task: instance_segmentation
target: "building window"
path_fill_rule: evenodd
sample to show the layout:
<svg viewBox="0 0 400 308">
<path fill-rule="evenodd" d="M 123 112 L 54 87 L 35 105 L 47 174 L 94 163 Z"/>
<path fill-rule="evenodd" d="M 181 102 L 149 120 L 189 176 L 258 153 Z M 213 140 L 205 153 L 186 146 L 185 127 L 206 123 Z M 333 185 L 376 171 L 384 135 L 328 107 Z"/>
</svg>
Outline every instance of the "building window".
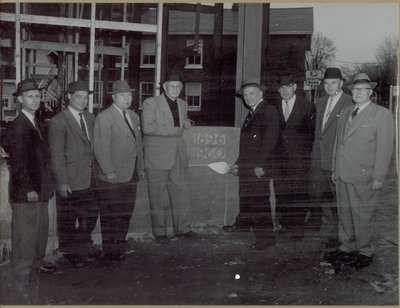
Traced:
<svg viewBox="0 0 400 308">
<path fill-rule="evenodd" d="M 199 39 L 198 43 L 198 47 L 197 54 L 194 50 L 192 55 L 186 57 L 186 63 L 185 68 L 188 69 L 202 69 L 203 67 L 203 41 Z M 186 42 L 186 46 L 188 47 L 193 46 L 194 48 L 194 40 L 187 40 Z"/>
<path fill-rule="evenodd" d="M 145 99 L 146 100 L 148 98 L 153 96 L 154 94 L 154 83 L 152 82 L 140 82 L 140 86 L 139 95 L 140 93 L 139 109 L 142 109 L 142 105 Z"/>
<path fill-rule="evenodd" d="M 141 43 L 141 63 L 140 67 L 154 68 L 155 66 L 155 57 L 156 45 L 154 40 L 142 40 Z"/>
<path fill-rule="evenodd" d="M 189 83 L 185 83 L 185 97 L 186 101 L 188 104 L 188 110 L 191 111 L 200 111 L 201 109 L 201 83 L 191 82 L 187 82 Z"/>
</svg>

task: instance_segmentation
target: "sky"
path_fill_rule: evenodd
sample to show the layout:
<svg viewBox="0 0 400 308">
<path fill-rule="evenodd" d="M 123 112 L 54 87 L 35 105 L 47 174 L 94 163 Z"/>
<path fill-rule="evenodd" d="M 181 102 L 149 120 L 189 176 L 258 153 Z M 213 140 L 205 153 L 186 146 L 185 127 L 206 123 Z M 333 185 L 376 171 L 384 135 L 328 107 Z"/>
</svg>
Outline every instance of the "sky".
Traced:
<svg viewBox="0 0 400 308">
<path fill-rule="evenodd" d="M 382 42 L 386 36 L 395 36 L 399 37 L 399 15 L 400 17 L 399 3 L 354 3 L 350 4 L 333 2 L 328 4 L 316 3 L 298 3 L 294 4 L 272 3 L 270 8 L 287 7 L 314 7 L 314 32 L 321 32 L 333 41 L 337 49 L 336 58 L 329 65 L 338 66 L 348 63 L 352 63 L 375 62 L 375 56 L 377 48 Z"/>
</svg>

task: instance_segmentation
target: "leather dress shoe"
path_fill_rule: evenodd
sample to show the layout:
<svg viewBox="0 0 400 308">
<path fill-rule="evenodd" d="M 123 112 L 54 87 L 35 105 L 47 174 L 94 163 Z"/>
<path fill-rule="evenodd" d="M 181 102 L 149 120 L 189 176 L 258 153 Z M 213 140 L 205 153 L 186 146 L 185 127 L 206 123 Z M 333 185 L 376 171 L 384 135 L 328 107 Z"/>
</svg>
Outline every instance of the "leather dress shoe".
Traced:
<svg viewBox="0 0 400 308">
<path fill-rule="evenodd" d="M 370 265 L 373 261 L 373 259 L 372 257 L 361 254 L 358 254 L 355 259 L 354 266 L 357 270 L 359 270 Z"/>
<path fill-rule="evenodd" d="M 86 265 L 84 261 L 83 257 L 80 256 L 80 255 L 72 253 L 65 253 L 64 256 L 64 258 L 68 260 L 73 267 L 80 268 L 84 267 Z"/>
<path fill-rule="evenodd" d="M 196 233 L 192 231 L 189 231 L 185 233 L 181 233 L 175 234 L 176 237 L 187 238 L 195 238 L 199 236 L 198 233 Z"/>
<path fill-rule="evenodd" d="M 160 244 L 168 244 L 170 241 L 170 239 L 166 236 L 155 236 L 155 241 Z"/>
<path fill-rule="evenodd" d="M 43 262 L 39 267 L 39 271 L 43 273 L 54 273 L 56 270 L 56 266 L 48 262 Z"/>
<path fill-rule="evenodd" d="M 275 241 L 273 240 L 270 240 L 266 241 L 256 241 L 256 243 L 250 246 L 250 249 L 257 250 L 264 250 L 275 245 Z"/>
<path fill-rule="evenodd" d="M 355 262 L 357 254 L 356 252 L 347 252 L 340 250 L 336 250 L 336 251 L 325 253 L 323 259 L 328 262 L 335 265 L 346 265 L 353 266 Z"/>
</svg>

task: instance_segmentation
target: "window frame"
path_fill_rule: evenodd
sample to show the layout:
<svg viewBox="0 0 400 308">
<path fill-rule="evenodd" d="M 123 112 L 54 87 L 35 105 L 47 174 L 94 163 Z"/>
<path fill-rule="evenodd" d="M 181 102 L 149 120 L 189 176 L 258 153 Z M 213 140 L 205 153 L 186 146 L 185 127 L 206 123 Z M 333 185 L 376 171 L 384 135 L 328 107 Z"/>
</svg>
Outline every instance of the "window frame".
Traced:
<svg viewBox="0 0 400 308">
<path fill-rule="evenodd" d="M 188 107 L 188 111 L 192 111 L 199 112 L 201 111 L 202 99 L 202 83 L 200 82 L 186 82 L 185 85 L 185 100 L 187 103 Z M 200 94 L 198 96 L 192 95 L 189 96 L 188 93 L 188 86 L 192 84 L 200 85 L 199 86 L 199 90 Z M 197 97 L 199 98 L 199 102 L 198 106 L 189 105 L 189 97 Z"/>
</svg>

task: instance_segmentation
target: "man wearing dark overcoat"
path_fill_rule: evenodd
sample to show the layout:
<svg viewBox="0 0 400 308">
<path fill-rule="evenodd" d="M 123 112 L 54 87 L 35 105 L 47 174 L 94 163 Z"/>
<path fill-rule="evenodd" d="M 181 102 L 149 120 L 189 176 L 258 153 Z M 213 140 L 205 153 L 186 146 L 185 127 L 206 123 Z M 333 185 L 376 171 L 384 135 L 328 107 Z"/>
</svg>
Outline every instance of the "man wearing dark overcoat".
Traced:
<svg viewBox="0 0 400 308">
<path fill-rule="evenodd" d="M 274 178 L 277 206 L 280 217 L 280 224 L 285 228 L 296 228 L 296 234 L 302 237 L 306 211 L 309 202 L 308 193 L 308 176 L 311 158 L 311 153 L 314 131 L 315 106 L 310 102 L 306 101 L 301 94 L 296 94 L 297 86 L 295 80 L 291 77 L 281 79 L 278 90 L 281 98 L 276 104 L 281 120 L 281 132 L 277 155 L 280 163 L 279 174 Z"/>
<path fill-rule="evenodd" d="M 263 88 L 256 82 L 245 82 L 242 86 L 238 94 L 242 97 L 246 106 L 249 110 L 241 129 L 239 155 L 235 165 L 231 167 L 230 172 L 239 176 L 239 186 L 240 212 L 236 220 L 236 227 L 244 226 L 252 226 L 256 240 L 255 244 L 250 247 L 257 250 L 262 250 L 274 245 L 275 241 L 273 230 L 273 225 L 269 200 L 269 182 L 274 177 L 275 159 L 275 153 L 280 131 L 280 121 L 278 112 L 275 107 L 264 101 L 263 96 Z"/>
<path fill-rule="evenodd" d="M 12 206 L 12 248 L 11 263 L 15 281 L 15 294 L 19 303 L 30 304 L 37 302 L 37 291 L 39 275 L 39 270 L 54 270 L 54 268 L 42 267 L 42 261 L 45 256 L 47 243 L 49 222 L 48 213 L 48 202 L 53 194 L 54 186 L 50 168 L 50 155 L 48 145 L 41 126 L 36 119 L 35 114 L 40 105 L 40 92 L 35 80 L 30 79 L 19 82 L 15 95 L 23 108 L 10 127 L 9 155 L 10 159 L 10 202 Z"/>
</svg>

